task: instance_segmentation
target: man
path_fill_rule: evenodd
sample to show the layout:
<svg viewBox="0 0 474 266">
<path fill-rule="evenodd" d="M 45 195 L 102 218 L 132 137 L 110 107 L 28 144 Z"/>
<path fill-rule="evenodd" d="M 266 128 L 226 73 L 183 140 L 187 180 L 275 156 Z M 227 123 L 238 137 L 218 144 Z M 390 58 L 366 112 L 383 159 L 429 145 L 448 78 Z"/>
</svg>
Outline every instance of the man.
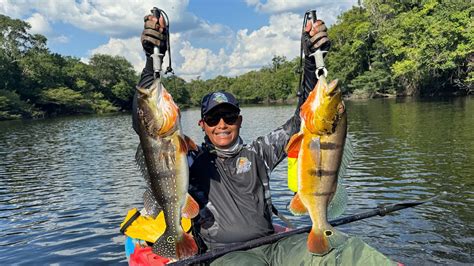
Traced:
<svg viewBox="0 0 474 266">
<path fill-rule="evenodd" d="M 200 206 L 200 213 L 193 221 L 193 233 L 202 251 L 220 248 L 230 244 L 241 243 L 264 236 L 270 235 L 275 232 L 272 222 L 272 209 L 268 182 L 271 171 L 286 157 L 285 148 L 291 136 L 300 130 L 299 108 L 317 82 L 314 59 L 308 55 L 319 49 L 329 50 L 329 41 L 326 27 L 320 19 L 314 23 L 308 22 L 302 37 L 305 51 L 303 81 L 298 92 L 299 98 L 295 113 L 285 124 L 266 135 L 258 138 L 250 144 L 244 144 L 239 135 L 243 118 L 240 114 L 240 107 L 236 98 L 231 94 L 223 91 L 213 92 L 203 97 L 201 107 L 201 117 L 199 125 L 205 133 L 205 141 L 197 153 L 191 154 L 193 161 L 190 167 L 190 176 L 189 193 L 196 199 Z M 216 260 L 211 264 L 240 265 L 294 265 L 328 262 L 335 260 L 338 253 L 332 256 L 320 256 L 309 253 L 306 247 L 306 234 L 288 237 L 273 244 L 246 251 L 232 252 Z M 154 16 L 146 16 L 145 21 L 145 29 L 142 35 L 142 43 L 147 55 L 147 63 L 138 86 L 149 87 L 153 80 L 153 69 L 149 56 L 154 45 L 160 47 L 162 53 L 166 52 L 165 38 L 166 28 L 161 16 L 159 22 Z M 365 244 L 358 244 L 363 249 Z M 347 241 L 343 239 L 340 246 Z"/>
</svg>

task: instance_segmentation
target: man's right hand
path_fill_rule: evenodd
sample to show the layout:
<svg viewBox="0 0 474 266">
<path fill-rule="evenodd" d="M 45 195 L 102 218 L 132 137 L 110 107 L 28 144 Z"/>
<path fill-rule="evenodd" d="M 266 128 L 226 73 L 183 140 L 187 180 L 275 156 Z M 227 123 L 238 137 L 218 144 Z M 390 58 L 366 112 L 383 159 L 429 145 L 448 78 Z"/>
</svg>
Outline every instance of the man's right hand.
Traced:
<svg viewBox="0 0 474 266">
<path fill-rule="evenodd" d="M 155 46 L 159 47 L 160 53 L 164 54 L 167 49 L 167 40 L 166 25 L 163 15 L 159 19 L 152 15 L 148 15 L 144 17 L 144 29 L 141 35 L 141 40 L 142 46 L 147 56 L 153 54 L 153 49 Z"/>
</svg>

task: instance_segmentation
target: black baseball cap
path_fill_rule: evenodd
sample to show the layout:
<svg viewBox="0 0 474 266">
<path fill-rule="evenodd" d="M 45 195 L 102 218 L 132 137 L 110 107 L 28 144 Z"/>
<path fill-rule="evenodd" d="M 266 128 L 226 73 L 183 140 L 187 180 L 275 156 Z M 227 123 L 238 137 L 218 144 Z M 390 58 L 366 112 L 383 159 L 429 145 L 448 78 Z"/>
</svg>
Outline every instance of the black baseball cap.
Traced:
<svg viewBox="0 0 474 266">
<path fill-rule="evenodd" d="M 238 113 L 239 111 L 240 113 L 239 103 L 235 97 L 230 93 L 222 91 L 217 91 L 219 92 L 213 92 L 208 94 L 203 97 L 201 105 L 201 117 L 203 117 L 207 114 L 213 109 L 218 106 L 224 105 L 228 105 L 234 107 Z"/>
</svg>

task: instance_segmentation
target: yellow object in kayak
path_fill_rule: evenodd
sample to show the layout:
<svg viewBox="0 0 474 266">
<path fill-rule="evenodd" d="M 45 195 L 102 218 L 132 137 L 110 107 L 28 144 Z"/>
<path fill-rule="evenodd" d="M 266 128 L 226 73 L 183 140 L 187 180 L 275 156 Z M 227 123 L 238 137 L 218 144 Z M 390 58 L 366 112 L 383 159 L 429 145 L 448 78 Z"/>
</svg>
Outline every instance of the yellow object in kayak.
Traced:
<svg viewBox="0 0 474 266">
<path fill-rule="evenodd" d="M 148 242 L 154 243 L 163 233 L 165 231 L 166 225 L 163 212 L 161 211 L 155 219 L 147 216 L 138 216 L 125 230 L 124 234 L 130 237 L 147 241 Z M 124 220 L 119 227 L 123 228 L 132 217 L 137 216 L 138 211 L 135 207 L 134 209 L 129 210 Z M 183 231 L 188 232 L 191 227 L 191 220 L 187 218 L 181 218 L 181 224 Z"/>
<path fill-rule="evenodd" d="M 288 187 L 291 191 L 296 192 L 298 191 L 297 167 L 298 151 L 299 150 L 293 150 L 288 153 L 288 158 L 287 156 L 288 164 L 287 175 L 288 175 L 287 179 L 288 183 Z"/>
</svg>

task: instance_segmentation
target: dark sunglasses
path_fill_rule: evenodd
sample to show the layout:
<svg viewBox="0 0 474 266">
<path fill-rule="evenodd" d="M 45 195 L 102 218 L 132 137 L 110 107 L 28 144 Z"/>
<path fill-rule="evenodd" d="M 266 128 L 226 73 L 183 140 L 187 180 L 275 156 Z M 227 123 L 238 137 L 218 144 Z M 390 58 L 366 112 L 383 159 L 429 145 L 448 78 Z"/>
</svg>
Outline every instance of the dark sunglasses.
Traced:
<svg viewBox="0 0 474 266">
<path fill-rule="evenodd" d="M 221 118 L 223 119 L 226 124 L 230 125 L 234 125 L 237 121 L 239 117 L 239 114 L 237 113 L 219 113 L 209 116 L 205 116 L 203 119 L 207 125 L 212 127 L 215 126 L 220 122 Z"/>
</svg>

